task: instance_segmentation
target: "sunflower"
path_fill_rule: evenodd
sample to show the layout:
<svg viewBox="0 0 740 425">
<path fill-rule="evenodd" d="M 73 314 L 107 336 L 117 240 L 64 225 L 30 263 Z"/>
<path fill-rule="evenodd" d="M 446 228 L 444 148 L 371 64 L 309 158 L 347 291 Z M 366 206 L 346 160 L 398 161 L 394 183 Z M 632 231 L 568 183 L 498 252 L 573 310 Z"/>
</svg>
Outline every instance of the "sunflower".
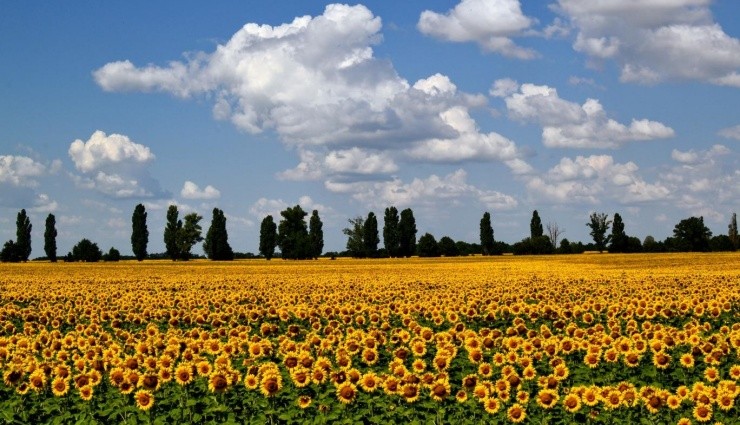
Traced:
<svg viewBox="0 0 740 425">
<path fill-rule="evenodd" d="M 457 392 L 455 397 L 458 403 L 463 403 L 467 401 L 468 397 L 467 393 L 466 391 L 461 389 Z"/>
<path fill-rule="evenodd" d="M 326 371 L 326 370 L 322 368 L 317 364 L 314 367 L 311 374 L 311 379 L 313 383 L 317 385 L 325 383 L 328 380 L 329 376 Z"/>
<path fill-rule="evenodd" d="M 704 373 L 704 377 L 707 381 L 712 382 L 716 382 L 719 378 L 719 372 L 717 368 L 713 367 L 709 367 L 705 369 Z"/>
<path fill-rule="evenodd" d="M 630 350 L 625 354 L 623 359 L 626 366 L 632 368 L 637 367 L 639 364 L 640 360 L 640 356 L 639 352 L 634 350 Z"/>
<path fill-rule="evenodd" d="M 79 388 L 79 394 L 82 399 L 86 401 L 88 401 L 92 398 L 93 394 L 93 389 L 90 385 L 86 385 Z"/>
<path fill-rule="evenodd" d="M 297 404 L 301 409 L 305 409 L 309 407 L 312 403 L 312 399 L 311 397 L 306 395 L 303 395 L 298 398 L 297 403 Z"/>
<path fill-rule="evenodd" d="M 430 390 L 432 399 L 436 401 L 443 401 L 446 397 L 450 395 L 451 391 L 450 384 L 445 380 L 438 380 L 431 385 Z"/>
<path fill-rule="evenodd" d="M 336 390 L 336 394 L 338 399 L 341 403 L 348 404 L 352 402 L 356 398 L 357 394 L 357 390 L 355 385 L 349 382 L 345 381 L 337 386 Z"/>
<path fill-rule="evenodd" d="M 602 399 L 606 408 L 612 410 L 619 408 L 624 403 L 624 399 L 622 393 L 618 390 L 614 389 L 607 392 L 605 396 L 602 396 Z"/>
<path fill-rule="evenodd" d="M 415 359 L 412 364 L 412 368 L 415 373 L 423 373 L 426 369 L 426 363 L 424 360 L 420 359 Z"/>
<path fill-rule="evenodd" d="M 208 387 L 211 392 L 217 393 L 221 393 L 227 390 L 229 385 L 229 381 L 227 377 L 224 373 L 220 372 L 213 372 L 208 379 Z"/>
<path fill-rule="evenodd" d="M 519 404 L 515 402 L 507 411 L 507 416 L 508 420 L 514 423 L 519 423 L 523 422 L 526 418 L 527 414 L 525 409 Z"/>
<path fill-rule="evenodd" d="M 583 359 L 584 364 L 588 366 L 589 368 L 594 369 L 599 366 L 600 359 L 600 355 L 596 353 L 589 353 L 585 356 L 584 357 L 584 361 Z"/>
<path fill-rule="evenodd" d="M 563 398 L 563 405 L 568 413 L 574 413 L 580 410 L 581 406 L 581 400 L 579 396 L 572 392 L 568 394 Z"/>
<path fill-rule="evenodd" d="M 270 374 L 263 377 L 260 386 L 260 392 L 267 397 L 271 397 L 275 395 L 282 387 L 282 377 L 278 374 Z"/>
<path fill-rule="evenodd" d="M 205 377 L 210 376 L 213 370 L 212 366 L 211 365 L 208 361 L 204 360 L 200 361 L 196 364 L 196 370 L 199 376 Z"/>
<path fill-rule="evenodd" d="M 553 371 L 553 375 L 558 381 L 562 381 L 568 378 L 569 374 L 569 370 L 565 363 L 562 363 L 554 367 Z"/>
<path fill-rule="evenodd" d="M 363 362 L 368 365 L 373 365 L 377 363 L 379 359 L 378 351 L 376 349 L 372 348 L 365 348 L 362 352 L 361 357 Z"/>
<path fill-rule="evenodd" d="M 653 363 L 656 368 L 661 369 L 667 369 L 670 365 L 671 356 L 670 356 L 662 351 L 657 351 L 653 356 Z"/>
<path fill-rule="evenodd" d="M 149 410 L 153 406 L 154 402 L 154 397 L 152 393 L 146 390 L 140 390 L 136 392 L 134 397 L 138 408 L 145 411 Z"/>
<path fill-rule="evenodd" d="M 530 396 L 528 392 L 526 391 L 522 390 L 518 391 L 515 397 L 516 401 L 522 405 L 526 405 L 529 401 Z"/>
<path fill-rule="evenodd" d="M 695 364 L 695 361 L 694 356 L 690 353 L 686 353 L 681 356 L 679 361 L 682 367 L 687 368 L 693 368 Z"/>
<path fill-rule="evenodd" d="M 538 405 L 544 409 L 549 409 L 555 406 L 559 398 L 558 394 L 555 390 L 544 389 L 540 390 L 536 397 L 536 401 Z"/>
<path fill-rule="evenodd" d="M 183 386 L 187 385 L 193 381 L 193 371 L 192 366 L 188 363 L 180 363 L 175 370 L 175 380 L 179 385 Z"/>
<path fill-rule="evenodd" d="M 29 390 L 29 385 L 25 382 L 21 382 L 21 383 L 17 385 L 16 390 L 17 393 L 21 395 L 25 395 Z"/>
<path fill-rule="evenodd" d="M 716 402 L 720 409 L 724 411 L 728 411 L 734 407 L 734 392 L 732 393 L 723 392 L 718 395 Z"/>
<path fill-rule="evenodd" d="M 364 374 L 360 380 L 360 385 L 363 390 L 367 392 L 374 392 L 380 384 L 378 377 L 373 372 L 369 372 Z"/>
<path fill-rule="evenodd" d="M 29 375 L 29 381 L 30 389 L 37 393 L 41 391 L 44 387 L 46 382 L 46 377 L 44 374 L 42 369 L 37 369 Z"/>
<path fill-rule="evenodd" d="M 702 422 L 708 422 L 712 417 L 713 412 L 711 405 L 707 404 L 699 403 L 694 407 L 693 412 L 693 416 L 697 421 Z"/>
<path fill-rule="evenodd" d="M 484 362 L 483 362 L 479 364 L 478 369 L 478 374 L 486 378 L 492 377 L 491 376 L 493 372 L 493 369 L 490 363 Z"/>
<path fill-rule="evenodd" d="M 592 386 L 585 389 L 581 396 L 583 403 L 587 405 L 592 407 L 599 403 L 599 394 L 597 388 Z"/>
<path fill-rule="evenodd" d="M 310 371 L 302 366 L 298 366 L 290 371 L 290 375 L 292 380 L 296 387 L 301 388 L 305 387 L 311 383 L 311 375 Z"/>
<path fill-rule="evenodd" d="M 14 386 L 18 384 L 21 380 L 23 376 L 23 372 L 19 370 L 15 369 L 7 370 L 3 375 L 3 381 L 6 386 Z"/>
<path fill-rule="evenodd" d="M 400 387 L 398 391 L 400 395 L 404 398 L 407 403 L 412 403 L 418 400 L 420 393 L 418 384 L 406 383 Z"/>
<path fill-rule="evenodd" d="M 259 385 L 259 380 L 256 375 L 251 375 L 249 374 L 244 377 L 244 384 L 247 389 L 252 390 L 256 389 Z"/>
<path fill-rule="evenodd" d="M 54 396 L 59 397 L 63 396 L 67 394 L 70 387 L 68 380 L 60 377 L 57 377 L 52 380 L 51 386 L 52 392 Z"/>
<path fill-rule="evenodd" d="M 494 414 L 498 413 L 501 407 L 501 404 L 497 398 L 493 397 L 486 397 L 486 398 L 482 400 L 483 405 L 486 412 L 490 414 Z"/>
<path fill-rule="evenodd" d="M 135 386 L 131 383 L 127 381 L 124 381 L 124 382 L 120 384 L 119 388 L 122 394 L 130 394 L 135 388 Z"/>
<path fill-rule="evenodd" d="M 140 380 L 139 385 L 146 390 L 152 392 L 157 390 L 160 386 L 160 382 L 159 377 L 155 374 L 148 373 Z"/>
</svg>

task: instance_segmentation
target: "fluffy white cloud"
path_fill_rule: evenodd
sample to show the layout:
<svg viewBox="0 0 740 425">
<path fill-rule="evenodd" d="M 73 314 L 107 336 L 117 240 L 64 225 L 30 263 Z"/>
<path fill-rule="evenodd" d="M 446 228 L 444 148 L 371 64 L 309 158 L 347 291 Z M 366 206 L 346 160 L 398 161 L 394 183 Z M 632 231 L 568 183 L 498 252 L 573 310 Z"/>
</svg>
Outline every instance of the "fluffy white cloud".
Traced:
<svg viewBox="0 0 740 425">
<path fill-rule="evenodd" d="M 715 84 L 740 87 L 740 40 L 730 36 L 715 22 L 709 7 L 712 0 L 559 0 L 556 9 L 567 18 L 578 31 L 573 48 L 585 54 L 594 62 L 613 60 L 621 67 L 621 81 L 650 84 L 668 80 L 686 79 L 704 81 Z"/>
<path fill-rule="evenodd" d="M 332 208 L 316 202 L 309 196 L 301 196 L 296 203 L 289 203 L 281 199 L 277 199 L 259 198 L 250 208 L 250 213 L 257 218 L 262 219 L 268 215 L 272 215 L 277 224 L 281 219 L 280 212 L 289 207 L 300 205 L 302 209 L 309 214 L 306 218 L 307 221 L 312 211 L 317 210 L 320 214 L 333 213 Z"/>
<path fill-rule="evenodd" d="M 496 191 L 480 189 L 467 183 L 467 173 L 461 169 L 442 177 L 432 175 L 424 179 L 415 178 L 409 183 L 403 183 L 398 177 L 389 181 L 371 182 L 347 182 L 329 181 L 325 183 L 326 188 L 333 192 L 350 194 L 352 197 L 366 206 L 376 208 L 383 208 L 389 205 L 395 205 L 399 207 L 412 206 L 432 206 L 440 202 L 457 205 L 474 200 L 479 202 L 488 208 L 496 210 L 506 210 L 514 208 L 518 205 L 517 200 L 511 196 Z"/>
<path fill-rule="evenodd" d="M 47 194 L 42 193 L 37 195 L 33 201 L 33 206 L 29 210 L 30 212 L 37 213 L 51 213 L 57 210 L 59 206 L 57 202 L 51 199 Z"/>
<path fill-rule="evenodd" d="M 22 156 L 4 155 L 0 155 L 0 184 L 6 183 L 18 187 L 34 187 L 39 184 L 34 178 L 42 176 L 47 171 L 44 165 L 28 157 Z"/>
<path fill-rule="evenodd" d="M 536 51 L 516 45 L 511 38 L 523 35 L 536 22 L 522 13 L 519 0 L 463 0 L 445 14 L 441 14 L 427 10 L 421 13 L 417 27 L 422 33 L 448 41 L 459 42 L 476 42 L 485 50 L 520 59 L 531 59 L 537 56 Z M 554 34 L 560 32 L 559 28 L 554 27 L 550 32 Z"/>
<path fill-rule="evenodd" d="M 390 156 L 386 153 L 372 152 L 355 147 L 347 150 L 333 151 L 328 154 L 324 160 L 324 163 L 327 169 L 334 173 L 345 174 L 361 174 L 365 175 L 384 174 L 392 173 L 398 170 L 398 167 Z"/>
<path fill-rule="evenodd" d="M 639 167 L 634 162 L 616 163 L 610 155 L 593 155 L 588 157 L 578 156 L 574 159 L 564 158 L 544 175 L 531 177 L 527 183 L 528 190 L 539 198 L 543 196 L 553 202 L 562 204 L 581 203 L 595 204 L 608 199 L 624 203 L 632 203 L 654 201 L 665 199 L 671 194 L 670 190 L 660 183 L 647 183 L 638 174 Z"/>
<path fill-rule="evenodd" d="M 719 135 L 723 137 L 738 140 L 740 140 L 740 124 L 735 126 L 723 129 L 718 132 Z"/>
<path fill-rule="evenodd" d="M 192 199 L 211 200 L 220 198 L 221 194 L 219 190 L 212 186 L 208 185 L 202 189 L 196 184 L 191 181 L 186 181 L 183 186 L 180 193 L 183 198 L 188 199 Z"/>
<path fill-rule="evenodd" d="M 633 119 L 628 127 L 608 117 L 598 100 L 589 99 L 582 105 L 560 98 L 555 88 L 530 84 L 522 84 L 517 91 L 513 91 L 511 80 L 503 80 L 503 82 L 495 82 L 491 93 L 504 98 L 509 114 L 513 119 L 529 122 L 536 122 L 543 126 L 542 138 L 544 146 L 553 147 L 582 148 L 617 148 L 626 142 L 641 141 L 672 137 L 674 130 L 659 122 L 643 119 L 637 120 Z"/>
<path fill-rule="evenodd" d="M 97 130 L 93 133 L 89 139 L 85 142 L 79 139 L 75 140 L 70 146 L 68 152 L 76 167 L 80 171 L 86 173 L 99 169 L 106 165 L 124 162 L 145 163 L 155 158 L 148 147 L 133 142 L 127 136 L 118 134 L 107 135 L 102 131 Z"/>
</svg>

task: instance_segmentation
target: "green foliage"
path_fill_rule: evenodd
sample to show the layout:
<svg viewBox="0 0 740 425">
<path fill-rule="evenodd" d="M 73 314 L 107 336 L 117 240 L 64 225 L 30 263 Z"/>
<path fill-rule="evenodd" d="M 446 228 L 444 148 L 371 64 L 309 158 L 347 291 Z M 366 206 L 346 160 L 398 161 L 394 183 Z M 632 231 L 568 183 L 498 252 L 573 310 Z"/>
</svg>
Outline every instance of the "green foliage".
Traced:
<svg viewBox="0 0 740 425">
<path fill-rule="evenodd" d="M 599 252 L 603 252 L 607 245 L 611 239 L 611 235 L 606 235 L 612 221 L 608 219 L 608 215 L 605 213 L 597 213 L 595 212 L 590 215 L 590 221 L 586 224 L 591 230 L 590 234 L 594 241 L 596 248 Z"/>
<path fill-rule="evenodd" d="M 309 222 L 309 233 L 311 256 L 315 259 L 322 255 L 324 245 L 323 230 L 323 224 L 320 218 L 317 210 L 313 210 Z"/>
<path fill-rule="evenodd" d="M 25 209 L 22 209 L 17 216 L 16 227 L 17 225 L 15 248 L 20 261 L 27 262 L 32 251 L 31 244 L 31 237 L 32 225 L 29 218 L 26 213 Z"/>
<path fill-rule="evenodd" d="M 226 219 L 222 210 L 214 207 L 212 214 L 212 221 L 206 236 L 203 247 L 209 259 L 220 261 L 229 261 L 234 259 L 234 253 L 228 242 L 228 236 L 226 226 Z"/>
<path fill-rule="evenodd" d="M 202 234 L 202 228 L 199 223 L 202 217 L 196 213 L 189 213 L 184 218 L 184 223 L 177 233 L 177 237 L 178 257 L 183 260 L 188 260 L 190 257 L 192 247 L 197 243 L 203 240 Z"/>
<path fill-rule="evenodd" d="M 21 260 L 19 250 L 16 244 L 13 240 L 8 240 L 4 245 L 2 251 L 0 251 L 0 261 L 5 262 L 20 262 Z"/>
<path fill-rule="evenodd" d="M 441 255 L 448 257 L 455 257 L 460 255 L 458 248 L 455 241 L 451 238 L 447 236 L 443 236 L 439 241 L 438 244 Z"/>
<path fill-rule="evenodd" d="M 112 246 L 108 252 L 102 256 L 103 261 L 110 262 L 116 262 L 120 261 L 121 257 L 121 255 L 119 251 L 115 248 L 113 247 Z"/>
<path fill-rule="evenodd" d="M 259 251 L 267 260 L 271 260 L 274 254 L 275 248 L 277 244 L 277 226 L 272 216 L 268 215 L 262 220 L 260 228 L 260 234 Z"/>
<path fill-rule="evenodd" d="M 541 236 L 533 238 L 526 238 L 521 241 L 514 244 L 512 248 L 515 255 L 536 255 L 551 254 L 555 251 L 548 236 L 541 235 Z"/>
<path fill-rule="evenodd" d="M 366 249 L 364 241 L 364 233 L 365 227 L 363 218 L 358 216 L 358 217 L 348 219 L 350 226 L 343 229 L 343 233 L 348 237 L 346 248 L 349 255 L 355 258 L 366 258 Z"/>
<path fill-rule="evenodd" d="M 491 217 L 489 212 L 485 212 L 482 217 L 480 223 L 480 242 L 482 250 L 482 255 L 492 255 L 494 250 L 494 233 L 491 222 Z"/>
<path fill-rule="evenodd" d="M 394 258 L 399 256 L 400 237 L 399 228 L 399 219 L 398 210 L 393 206 L 385 208 L 383 234 L 384 246 L 388 256 Z"/>
<path fill-rule="evenodd" d="M 53 214 L 49 214 L 46 219 L 45 225 L 44 240 L 44 250 L 46 255 L 52 263 L 57 261 L 57 248 L 56 241 L 57 231 L 55 227 L 55 217 Z"/>
<path fill-rule="evenodd" d="M 735 249 L 740 249 L 740 237 L 738 233 L 737 214 L 733 212 L 730 222 L 728 226 L 728 236 Z"/>
<path fill-rule="evenodd" d="M 370 212 L 365 220 L 363 228 L 363 239 L 365 255 L 372 258 L 377 257 L 378 245 L 380 241 L 379 239 L 378 224 L 377 219 L 374 213 Z"/>
<path fill-rule="evenodd" d="M 709 243 L 711 251 L 717 252 L 724 251 L 734 251 L 735 247 L 732 241 L 728 235 L 721 234 L 723 235 L 718 235 L 711 238 Z"/>
<path fill-rule="evenodd" d="M 533 239 L 537 238 L 543 235 L 543 226 L 537 210 L 534 210 L 530 224 L 530 238 Z"/>
<path fill-rule="evenodd" d="M 400 215 L 399 228 L 399 257 L 409 257 L 415 254 L 416 250 L 416 236 L 417 230 L 413 211 L 409 208 L 402 210 Z"/>
<path fill-rule="evenodd" d="M 278 233 L 277 244 L 281 247 L 282 258 L 295 260 L 302 259 L 309 259 L 313 258 L 311 248 L 305 217 L 308 215 L 298 204 L 281 212 L 282 219 L 278 227 Z"/>
<path fill-rule="evenodd" d="M 421 236 L 418 242 L 418 252 L 420 257 L 439 257 L 441 253 L 439 246 L 434 236 L 429 233 L 425 233 L 425 234 Z"/>
<path fill-rule="evenodd" d="M 101 260 L 103 254 L 98 245 L 83 237 L 73 248 L 71 252 L 71 257 L 68 253 L 68 257 L 73 261 L 84 262 L 97 262 Z"/>
<path fill-rule="evenodd" d="M 132 250 L 138 262 L 141 261 L 147 257 L 147 249 L 149 232 L 147 226 L 147 213 L 143 204 L 137 204 L 132 215 L 132 229 L 131 240 Z"/>
<path fill-rule="evenodd" d="M 673 248 L 678 251 L 693 251 L 704 252 L 709 251 L 710 247 L 709 243 L 712 233 L 704 224 L 703 217 L 692 217 L 682 220 L 675 226 L 673 231 L 675 240 Z"/>
<path fill-rule="evenodd" d="M 182 222 L 178 219 L 179 213 L 178 209 L 176 205 L 170 205 L 167 212 L 167 220 L 164 232 L 164 241 L 167 255 L 174 261 L 179 258 L 179 252 L 177 242 L 178 233 L 182 227 Z"/>
</svg>

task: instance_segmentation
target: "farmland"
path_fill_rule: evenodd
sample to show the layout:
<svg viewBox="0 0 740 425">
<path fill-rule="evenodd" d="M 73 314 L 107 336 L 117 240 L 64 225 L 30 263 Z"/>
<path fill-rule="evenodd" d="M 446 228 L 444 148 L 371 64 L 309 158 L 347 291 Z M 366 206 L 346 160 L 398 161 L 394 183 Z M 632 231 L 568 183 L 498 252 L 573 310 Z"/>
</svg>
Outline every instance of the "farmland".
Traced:
<svg viewBox="0 0 740 425">
<path fill-rule="evenodd" d="M 740 411 L 735 404 L 740 391 L 740 254 L 599 255 L 425 259 L 206 262 L 34 263 L 0 264 L 0 421 L 27 423 L 244 423 L 482 423 L 630 423 L 646 419 L 651 423 L 737 422 Z"/>
</svg>

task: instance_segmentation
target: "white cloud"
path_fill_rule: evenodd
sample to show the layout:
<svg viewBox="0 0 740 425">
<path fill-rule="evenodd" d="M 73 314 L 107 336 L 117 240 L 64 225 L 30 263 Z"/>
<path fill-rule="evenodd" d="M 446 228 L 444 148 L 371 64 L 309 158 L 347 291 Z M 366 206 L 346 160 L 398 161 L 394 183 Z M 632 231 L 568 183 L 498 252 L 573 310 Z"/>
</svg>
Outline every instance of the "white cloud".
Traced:
<svg viewBox="0 0 740 425">
<path fill-rule="evenodd" d="M 50 198 L 49 195 L 41 193 L 37 195 L 33 202 L 33 206 L 29 210 L 30 212 L 37 213 L 52 213 L 58 209 L 58 203 Z"/>
<path fill-rule="evenodd" d="M 740 125 L 736 125 L 736 126 L 725 128 L 719 131 L 718 134 L 723 137 L 731 139 L 740 140 Z"/>
<path fill-rule="evenodd" d="M 520 59 L 531 59 L 538 56 L 535 51 L 516 45 L 511 37 L 522 36 L 536 21 L 524 15 L 521 10 L 519 0 L 463 0 L 445 14 L 441 14 L 427 10 L 421 13 L 417 27 L 424 34 L 445 40 L 456 42 L 475 42 L 485 50 Z M 559 31 L 554 28 L 550 31 L 554 34 Z"/>
<path fill-rule="evenodd" d="M 191 181 L 186 181 L 183 186 L 180 193 L 183 198 L 188 199 L 194 199 L 211 200 L 220 198 L 221 194 L 219 190 L 210 185 L 208 185 L 202 189 L 196 184 Z"/>
<path fill-rule="evenodd" d="M 669 189 L 660 183 L 646 183 L 638 173 L 639 168 L 634 162 L 616 163 L 610 155 L 593 155 L 588 157 L 578 156 L 574 159 L 565 157 L 544 175 L 531 177 L 527 182 L 527 189 L 539 198 L 543 196 L 553 202 L 564 204 L 579 203 L 596 204 L 608 199 L 628 204 L 666 199 L 671 193 Z"/>
<path fill-rule="evenodd" d="M 36 187 L 39 183 L 33 178 L 42 176 L 46 171 L 46 167 L 42 164 L 24 156 L 0 155 L 0 184 L 6 183 L 18 187 Z"/>
<path fill-rule="evenodd" d="M 398 177 L 389 181 L 373 182 L 349 182 L 327 181 L 325 185 L 327 189 L 333 192 L 350 194 L 352 198 L 369 207 L 376 208 L 384 208 L 391 204 L 399 207 L 414 206 L 430 206 L 437 205 L 441 202 L 454 205 L 459 205 L 472 199 L 494 210 L 506 210 L 514 208 L 518 205 L 517 200 L 511 196 L 496 191 L 480 189 L 467 183 L 467 174 L 464 170 L 460 169 L 443 177 L 432 175 L 424 179 L 415 178 L 409 183 L 403 183 Z"/>
<path fill-rule="evenodd" d="M 333 151 L 328 154 L 324 160 L 324 163 L 327 169 L 334 173 L 343 174 L 360 174 L 364 175 L 387 174 L 395 172 L 399 168 L 387 153 L 372 152 L 355 147 L 348 150 Z"/>
<path fill-rule="evenodd" d="M 662 123 L 645 119 L 633 120 L 628 127 L 608 117 L 598 100 L 589 99 L 582 105 L 560 98 L 555 88 L 530 84 L 522 84 L 517 92 L 512 92 L 510 82 L 501 83 L 495 82 L 493 91 L 501 96 L 507 92 L 511 93 L 504 98 L 510 116 L 514 119 L 527 122 L 536 122 L 543 126 L 542 138 L 544 146 L 551 147 L 578 148 L 617 148 L 628 142 L 673 137 L 675 131 Z M 505 86 L 510 89 L 502 91 L 498 89 Z"/>
<path fill-rule="evenodd" d="M 695 163 L 699 161 L 699 155 L 693 150 L 691 150 L 684 152 L 674 149 L 671 154 L 671 158 L 676 161 L 681 163 L 690 164 Z"/>
<path fill-rule="evenodd" d="M 302 209 L 308 213 L 306 220 L 309 218 L 312 211 L 316 210 L 321 214 L 333 213 L 333 209 L 325 205 L 316 202 L 309 196 L 304 195 L 299 198 L 297 202 L 291 204 L 281 199 L 277 199 L 259 198 L 250 208 L 250 213 L 257 218 L 262 219 L 268 215 L 272 215 L 275 221 L 279 222 L 281 218 L 280 212 L 289 207 L 300 205 Z"/>
<path fill-rule="evenodd" d="M 80 171 L 86 173 L 99 169 L 105 165 L 124 162 L 143 163 L 153 160 L 154 156 L 148 147 L 133 142 L 127 136 L 118 134 L 107 135 L 102 131 L 97 130 L 93 133 L 89 139 L 85 142 L 79 139 L 75 140 L 70 146 L 68 152 L 76 167 Z"/>
<path fill-rule="evenodd" d="M 592 62 L 615 61 L 621 68 L 621 81 L 652 84 L 668 80 L 698 80 L 720 85 L 740 87 L 740 40 L 729 35 L 714 20 L 709 7 L 712 0 L 559 0 L 556 9 L 569 20 L 578 32 L 573 46 L 575 50 L 586 54 Z"/>
</svg>

